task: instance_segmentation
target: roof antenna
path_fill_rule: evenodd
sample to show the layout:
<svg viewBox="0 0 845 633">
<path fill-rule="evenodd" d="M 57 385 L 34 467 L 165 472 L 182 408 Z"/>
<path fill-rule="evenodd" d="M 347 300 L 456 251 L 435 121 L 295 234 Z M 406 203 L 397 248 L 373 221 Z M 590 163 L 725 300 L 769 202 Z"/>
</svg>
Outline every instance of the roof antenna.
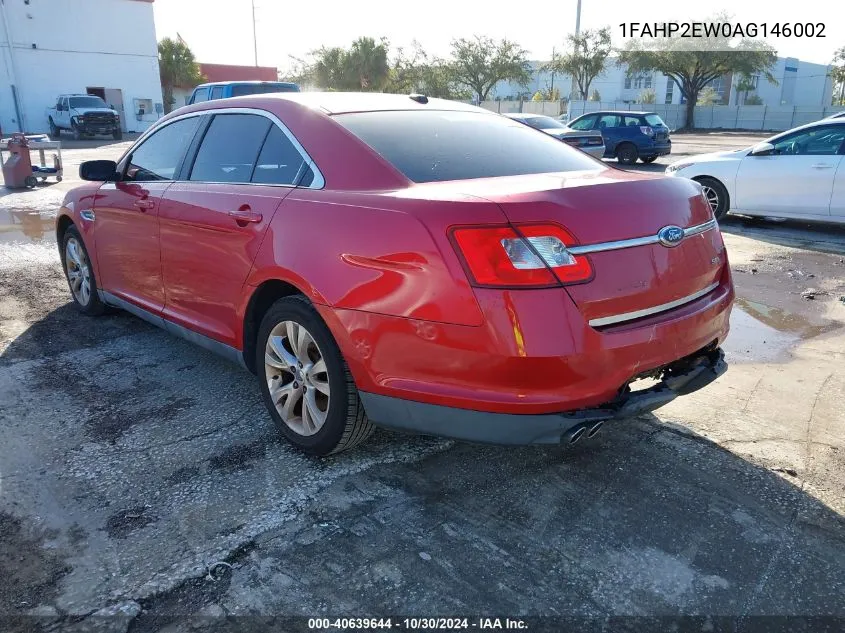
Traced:
<svg viewBox="0 0 845 633">
<path fill-rule="evenodd" d="M 428 97 L 425 95 L 417 93 L 413 93 L 408 96 L 416 102 L 422 104 L 428 104 Z"/>
</svg>

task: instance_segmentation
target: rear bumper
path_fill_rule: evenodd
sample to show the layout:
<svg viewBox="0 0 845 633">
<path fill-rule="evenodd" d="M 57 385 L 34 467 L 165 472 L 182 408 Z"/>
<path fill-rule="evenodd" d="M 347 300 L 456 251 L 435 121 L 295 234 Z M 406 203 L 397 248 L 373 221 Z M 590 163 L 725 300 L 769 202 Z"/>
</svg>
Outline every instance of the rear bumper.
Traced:
<svg viewBox="0 0 845 633">
<path fill-rule="evenodd" d="M 658 383 L 644 390 L 632 392 L 626 386 L 617 397 L 601 406 L 574 411 L 546 414 L 514 414 L 492 413 L 435 405 L 364 392 L 360 395 L 369 419 L 377 424 L 390 428 L 475 442 L 502 444 L 559 444 L 567 432 L 577 427 L 602 421 L 627 418 L 655 410 L 680 396 L 691 393 L 709 384 L 726 371 L 727 367 L 722 349 L 716 348 L 702 351 L 672 363 L 660 371 L 662 378 Z"/>
<path fill-rule="evenodd" d="M 641 157 L 663 156 L 671 154 L 671 140 L 669 142 L 651 145 L 640 148 L 639 153 Z"/>
</svg>

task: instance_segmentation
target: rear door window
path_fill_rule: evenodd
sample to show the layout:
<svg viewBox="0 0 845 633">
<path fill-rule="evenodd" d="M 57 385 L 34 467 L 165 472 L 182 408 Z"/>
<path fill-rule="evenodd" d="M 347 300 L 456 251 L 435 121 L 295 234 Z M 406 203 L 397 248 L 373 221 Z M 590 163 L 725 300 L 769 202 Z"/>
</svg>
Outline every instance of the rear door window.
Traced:
<svg viewBox="0 0 845 633">
<path fill-rule="evenodd" d="M 350 113 L 335 115 L 336 120 L 392 164 L 410 180 L 419 183 L 529 174 L 601 169 L 598 162 L 547 134 L 540 134 L 521 123 L 498 115 L 471 111 L 430 111 L 411 110 Z"/>
<path fill-rule="evenodd" d="M 615 128 L 620 126 L 621 117 L 617 115 L 611 114 L 600 115 L 597 127 L 598 129 Z"/>
<path fill-rule="evenodd" d="M 222 99 L 224 95 L 223 94 L 224 89 L 223 86 L 214 86 L 211 91 L 211 100 Z"/>
<path fill-rule="evenodd" d="M 132 152 L 130 162 L 126 170 L 125 180 L 132 181 L 143 181 L 172 180 L 175 176 L 189 145 L 192 140 L 197 129 L 200 117 L 194 116 L 173 122 L 154 132 L 138 147 Z"/>
<path fill-rule="evenodd" d="M 250 114 L 220 114 L 215 115 L 205 134 L 196 156 L 189 178 L 192 181 L 229 183 L 249 183 L 265 138 L 272 124 L 266 117 Z"/>
<path fill-rule="evenodd" d="M 641 125 L 640 116 L 626 115 L 622 117 L 622 127 L 637 127 Z"/>
<path fill-rule="evenodd" d="M 253 172 L 251 182 L 263 184 L 296 185 L 295 184 L 309 185 L 313 176 L 306 182 L 302 182 L 302 177 L 306 169 L 305 160 L 290 140 L 278 126 L 273 125 L 263 145 Z"/>
</svg>

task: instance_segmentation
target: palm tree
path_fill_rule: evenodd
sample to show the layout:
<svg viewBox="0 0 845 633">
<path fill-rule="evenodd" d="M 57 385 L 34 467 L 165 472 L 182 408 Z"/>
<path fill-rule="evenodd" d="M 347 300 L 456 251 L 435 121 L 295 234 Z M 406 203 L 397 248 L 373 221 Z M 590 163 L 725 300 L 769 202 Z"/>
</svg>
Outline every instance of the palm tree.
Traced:
<svg viewBox="0 0 845 633">
<path fill-rule="evenodd" d="M 170 38 L 164 38 L 158 45 L 159 63 L 165 113 L 170 112 L 175 101 L 173 94 L 174 87 L 193 87 L 203 82 L 204 78 L 190 48 L 182 41 L 177 41 Z"/>
</svg>

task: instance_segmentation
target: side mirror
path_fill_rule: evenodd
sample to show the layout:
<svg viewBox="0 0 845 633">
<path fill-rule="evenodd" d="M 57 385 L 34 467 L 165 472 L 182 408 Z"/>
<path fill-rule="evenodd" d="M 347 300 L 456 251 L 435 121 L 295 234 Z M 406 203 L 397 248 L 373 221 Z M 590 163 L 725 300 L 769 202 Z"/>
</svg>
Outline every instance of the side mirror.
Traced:
<svg viewBox="0 0 845 633">
<path fill-rule="evenodd" d="M 763 156 L 770 155 L 774 152 L 774 148 L 773 144 L 766 142 L 761 142 L 753 147 L 750 153 L 753 156 Z"/>
<path fill-rule="evenodd" d="M 115 182 L 119 180 L 119 176 L 117 172 L 117 165 L 115 161 L 105 160 L 93 160 L 80 163 L 79 173 L 81 180 L 90 181 Z"/>
</svg>

